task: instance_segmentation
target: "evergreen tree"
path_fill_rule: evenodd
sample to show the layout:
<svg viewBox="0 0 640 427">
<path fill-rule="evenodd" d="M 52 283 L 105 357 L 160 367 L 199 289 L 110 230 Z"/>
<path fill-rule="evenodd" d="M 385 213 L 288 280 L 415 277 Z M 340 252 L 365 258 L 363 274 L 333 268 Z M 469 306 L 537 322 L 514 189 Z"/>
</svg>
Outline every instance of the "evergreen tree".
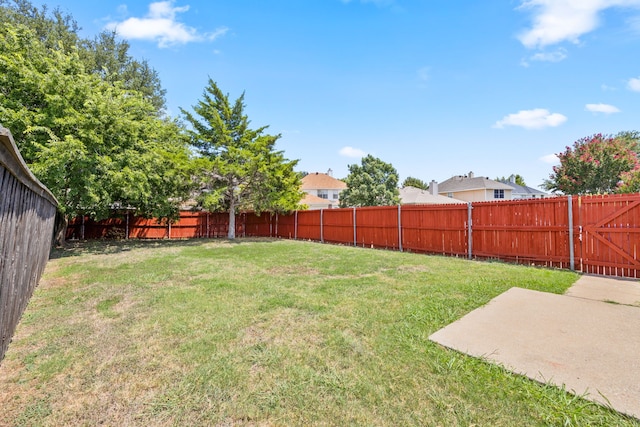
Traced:
<svg viewBox="0 0 640 427">
<path fill-rule="evenodd" d="M 193 108 L 194 113 L 182 110 L 187 120 L 194 128 L 190 133 L 192 144 L 198 149 L 201 156 L 200 163 L 200 175 L 203 179 L 202 188 L 205 190 L 199 200 L 201 205 L 208 210 L 229 212 L 229 224 L 228 239 L 235 239 L 235 214 L 241 210 L 284 212 L 296 209 L 302 197 L 300 174 L 294 171 L 297 160 L 292 161 L 285 158 L 282 152 L 275 150 L 275 145 L 280 136 L 265 134 L 266 126 L 255 129 L 250 129 L 248 117 L 244 114 L 244 93 L 231 105 L 228 95 L 223 94 L 215 82 L 209 77 L 208 86 L 204 89 L 203 98 Z"/>
<path fill-rule="evenodd" d="M 411 187 L 418 188 L 424 190 L 428 190 L 429 188 L 429 184 L 417 178 L 412 177 L 408 177 L 402 182 L 402 187 Z"/>
</svg>

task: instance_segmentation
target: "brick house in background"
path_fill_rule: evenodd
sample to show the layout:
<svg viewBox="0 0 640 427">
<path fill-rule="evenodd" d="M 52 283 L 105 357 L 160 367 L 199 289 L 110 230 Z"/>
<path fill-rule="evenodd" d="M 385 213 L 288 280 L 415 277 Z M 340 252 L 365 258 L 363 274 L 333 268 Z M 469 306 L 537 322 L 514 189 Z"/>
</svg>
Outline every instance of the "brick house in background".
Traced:
<svg viewBox="0 0 640 427">
<path fill-rule="evenodd" d="M 341 191 L 347 188 L 346 183 L 333 177 L 331 168 L 326 174 L 317 172 L 310 173 L 302 178 L 302 184 L 301 189 L 308 195 L 299 203 L 308 205 L 310 209 L 327 209 L 339 207 L 339 195 Z"/>
</svg>

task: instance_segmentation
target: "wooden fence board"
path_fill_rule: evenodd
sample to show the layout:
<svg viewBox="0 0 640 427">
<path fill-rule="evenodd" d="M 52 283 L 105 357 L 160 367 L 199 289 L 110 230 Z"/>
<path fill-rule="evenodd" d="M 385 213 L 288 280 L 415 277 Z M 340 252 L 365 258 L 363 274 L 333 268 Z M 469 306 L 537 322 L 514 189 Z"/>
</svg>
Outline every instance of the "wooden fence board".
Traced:
<svg viewBox="0 0 640 427">
<path fill-rule="evenodd" d="M 357 209 L 356 214 L 356 221 L 357 225 L 356 236 L 357 246 L 386 249 L 399 249 L 401 243 L 399 239 L 398 210 L 398 206 L 386 206 L 384 207 L 366 207 Z"/>
<path fill-rule="evenodd" d="M 468 243 L 467 204 L 457 204 L 455 205 L 433 205 L 403 206 L 401 218 L 403 249 L 416 252 L 460 256 L 466 255 L 468 250 Z"/>
<path fill-rule="evenodd" d="M 278 214 L 276 217 L 276 228 L 274 232 L 275 237 L 290 239 L 294 239 L 296 236 L 296 218 L 295 214 L 290 215 L 286 215 Z"/>
<path fill-rule="evenodd" d="M 43 272 L 49 255 L 56 212 L 57 202 L 51 193 L 35 178 L 26 165 L 17 149 L 11 133 L 6 128 L 0 128 L 0 361 L 3 359 L 16 327 Z"/>
<path fill-rule="evenodd" d="M 297 222 L 298 226 L 297 239 L 321 241 L 321 232 L 320 221 L 322 212 L 318 210 L 314 210 L 312 211 L 298 211 L 297 216 Z"/>
<path fill-rule="evenodd" d="M 594 274 L 632 277 L 636 278 L 640 277 L 640 262 L 638 258 L 640 247 L 640 197 L 636 195 L 624 195 L 600 196 L 585 196 L 577 198 L 581 229 L 580 234 L 581 243 L 580 247 L 582 271 Z"/>
<path fill-rule="evenodd" d="M 248 213 L 242 214 L 242 223 L 244 227 L 244 235 L 251 237 L 271 237 L 273 234 L 273 217 L 269 212 L 264 212 L 259 215 Z"/>
<path fill-rule="evenodd" d="M 354 220 L 353 209 L 328 209 L 323 211 L 323 241 L 331 243 L 354 245 Z"/>
<path fill-rule="evenodd" d="M 566 197 L 545 199 L 474 203 L 472 212 L 473 224 L 473 255 L 482 258 L 495 258 L 515 262 L 563 268 L 570 264 L 568 207 Z"/>
</svg>

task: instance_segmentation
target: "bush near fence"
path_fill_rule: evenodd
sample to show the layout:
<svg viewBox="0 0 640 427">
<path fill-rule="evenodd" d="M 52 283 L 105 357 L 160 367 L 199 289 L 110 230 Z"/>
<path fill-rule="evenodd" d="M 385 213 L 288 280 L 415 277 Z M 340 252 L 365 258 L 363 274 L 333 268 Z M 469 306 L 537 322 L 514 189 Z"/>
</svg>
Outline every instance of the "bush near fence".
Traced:
<svg viewBox="0 0 640 427">
<path fill-rule="evenodd" d="M 444 205 L 394 206 L 298 211 L 288 215 L 243 213 L 238 216 L 236 235 L 309 240 L 347 245 L 482 259 L 495 259 L 532 265 L 574 269 L 583 273 L 640 278 L 640 194 L 624 195 L 573 196 L 528 200 L 520 200 Z M 137 218 L 131 215 L 96 223 L 87 218 L 74 220 L 69 228 L 68 238 L 105 238 L 116 229 L 126 238 L 205 238 L 226 237 L 228 228 L 228 213 L 182 212 L 179 220 L 173 223 Z"/>
<path fill-rule="evenodd" d="M 23 160 L 8 129 L 0 127 L 0 340 L 0 362 L 4 356 L 19 320 L 41 276 L 49 256 L 56 214 L 57 202 L 53 195 L 30 172 Z"/>
</svg>

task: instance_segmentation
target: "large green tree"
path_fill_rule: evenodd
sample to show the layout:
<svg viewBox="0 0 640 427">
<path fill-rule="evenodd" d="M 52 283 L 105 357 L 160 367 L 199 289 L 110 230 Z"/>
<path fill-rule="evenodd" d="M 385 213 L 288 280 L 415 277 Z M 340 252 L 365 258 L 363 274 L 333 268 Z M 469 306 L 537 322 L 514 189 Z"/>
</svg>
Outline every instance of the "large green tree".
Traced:
<svg viewBox="0 0 640 427">
<path fill-rule="evenodd" d="M 347 188 L 340 193 L 340 207 L 382 206 L 389 205 L 395 205 L 400 203 L 398 185 L 398 174 L 396 170 L 392 165 L 370 155 L 362 158 L 361 165 L 354 164 L 348 166 L 349 174 L 345 180 Z"/>
<path fill-rule="evenodd" d="M 428 190 L 429 186 L 429 184 L 417 178 L 409 176 L 403 181 L 402 186 L 403 187 L 411 187 L 418 188 L 424 190 Z"/>
<path fill-rule="evenodd" d="M 515 182 L 515 184 L 522 186 L 526 186 L 526 183 L 524 179 L 521 175 L 517 174 L 513 175 Z M 504 183 L 510 182 L 511 177 L 507 177 L 501 176 L 503 177 L 496 177 L 495 181 L 496 181 Z"/>
<path fill-rule="evenodd" d="M 40 180 L 50 189 L 60 202 L 59 209 L 64 219 L 78 215 L 89 215 L 97 219 L 108 217 L 116 206 L 134 207 L 138 214 L 161 217 L 175 217 L 179 202 L 188 194 L 189 183 L 188 166 L 189 155 L 186 135 L 175 121 L 160 118 L 155 107 L 140 92 L 125 89 L 121 82 L 108 82 L 95 73 L 87 73 L 76 49 L 52 49 L 44 43 L 35 31 L 20 23 L 0 22 L 0 123 L 11 130 L 25 160 Z"/>
<path fill-rule="evenodd" d="M 104 80 L 112 83 L 121 82 L 125 89 L 137 91 L 154 106 L 156 111 L 163 112 L 165 105 L 165 91 L 162 87 L 157 71 L 152 68 L 146 60 L 137 60 L 129 55 L 129 43 L 123 40 L 118 40 L 116 32 L 104 31 L 92 40 L 85 40 L 81 42 L 80 56 L 88 72 L 99 74 Z"/>
<path fill-rule="evenodd" d="M 235 216 L 238 211 L 256 211 L 284 212 L 296 209 L 302 197 L 300 174 L 293 170 L 298 160 L 287 160 L 281 151 L 275 150 L 275 145 L 280 136 L 265 134 L 266 126 L 251 130 L 248 117 L 245 112 L 244 93 L 232 104 L 228 95 L 223 94 L 215 82 L 209 77 L 208 85 L 203 92 L 203 98 L 193 108 L 193 113 L 182 109 L 184 116 L 192 126 L 191 141 L 202 157 L 199 162 L 203 191 L 199 199 L 201 205 L 208 210 L 229 212 L 229 222 L 228 239 L 235 239 Z"/>
<path fill-rule="evenodd" d="M 583 138 L 577 141 L 570 147 L 566 147 L 565 151 L 557 155 L 560 161 L 560 165 L 553 168 L 553 172 L 543 185 L 545 189 L 566 194 L 606 194 L 620 191 L 623 176 L 640 168 L 640 161 L 636 152 L 638 139 L 634 139 L 632 132 L 624 132 L 614 136 L 607 136 L 599 134 Z"/>
<path fill-rule="evenodd" d="M 0 0 L 0 21 L 5 23 L 20 24 L 29 27 L 34 33 L 38 40 L 42 42 L 46 48 L 50 49 L 71 51 L 81 42 L 78 34 L 80 27 L 71 15 L 63 12 L 58 8 L 50 10 L 47 5 L 43 5 L 39 8 L 33 5 L 27 0 Z"/>
<path fill-rule="evenodd" d="M 116 33 L 111 31 L 104 31 L 92 39 L 82 39 L 78 34 L 81 29 L 73 17 L 57 8 L 50 10 L 45 4 L 39 8 L 31 4 L 29 0 L 0 0 L 0 21 L 16 25 L 21 24 L 30 28 L 34 33 L 37 39 L 49 50 L 60 50 L 68 54 L 77 52 L 86 72 L 98 74 L 104 80 L 112 83 L 120 82 L 126 90 L 133 90 L 142 93 L 143 97 L 152 103 L 158 114 L 162 114 L 165 107 L 165 91 L 162 87 L 158 74 L 149 64 L 146 60 L 139 60 L 132 57 L 129 53 L 129 43 L 123 40 L 118 40 Z"/>
</svg>

